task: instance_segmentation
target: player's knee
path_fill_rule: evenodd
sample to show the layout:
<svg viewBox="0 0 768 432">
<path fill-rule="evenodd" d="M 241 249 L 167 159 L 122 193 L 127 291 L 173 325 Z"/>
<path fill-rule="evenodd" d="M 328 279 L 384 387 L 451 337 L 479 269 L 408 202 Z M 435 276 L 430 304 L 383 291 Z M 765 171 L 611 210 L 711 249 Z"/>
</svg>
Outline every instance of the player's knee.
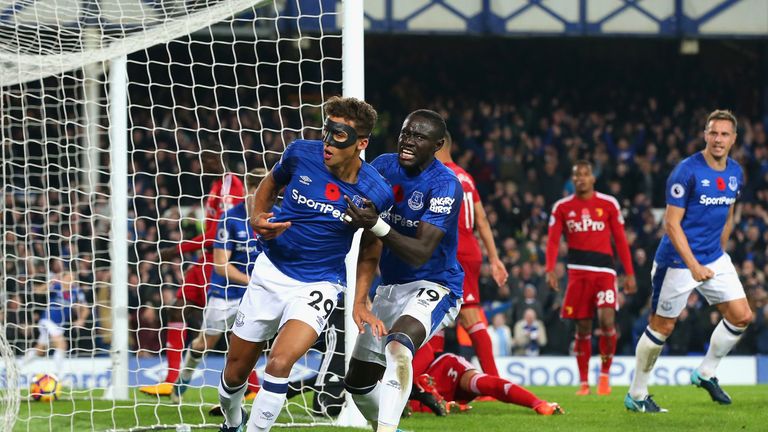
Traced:
<svg viewBox="0 0 768 432">
<path fill-rule="evenodd" d="M 208 346 L 207 342 L 205 338 L 204 333 L 200 333 L 192 342 L 190 348 L 192 351 L 196 351 L 201 352 L 209 348 L 212 348 L 212 346 Z"/>
<path fill-rule="evenodd" d="M 231 388 L 235 388 L 244 384 L 247 380 L 250 371 L 235 359 L 228 359 L 222 374 L 224 383 Z"/>
<path fill-rule="evenodd" d="M 603 334 L 608 334 L 614 331 L 615 329 L 615 324 L 613 320 L 605 320 L 607 321 L 603 321 L 599 322 L 600 328 Z"/>
<path fill-rule="evenodd" d="M 753 314 L 751 309 L 747 308 L 739 314 L 733 322 L 729 321 L 732 324 L 739 327 L 747 327 L 753 320 Z"/>
<path fill-rule="evenodd" d="M 576 325 L 576 331 L 577 335 L 584 337 L 590 336 L 592 332 L 592 322 L 590 321 L 587 323 L 583 323 L 582 321 L 578 321 Z"/>
<path fill-rule="evenodd" d="M 387 358 L 388 362 L 392 361 L 399 367 L 406 367 L 410 365 L 415 353 L 415 347 L 411 339 L 406 333 L 391 333 L 387 336 L 386 341 L 385 354 Z"/>
<path fill-rule="evenodd" d="M 290 356 L 280 353 L 276 353 L 273 351 L 270 355 L 265 370 L 265 372 L 273 376 L 283 377 L 288 376 L 295 362 Z"/>
<path fill-rule="evenodd" d="M 651 321 L 649 327 L 653 330 L 662 334 L 668 337 L 672 334 L 675 326 L 675 320 L 671 319 L 661 318 L 657 316 L 654 316 Z"/>
<path fill-rule="evenodd" d="M 459 323 L 464 329 L 468 329 L 478 323 L 480 320 L 479 316 L 470 309 L 469 308 L 466 312 L 462 309 L 459 314 Z"/>
</svg>

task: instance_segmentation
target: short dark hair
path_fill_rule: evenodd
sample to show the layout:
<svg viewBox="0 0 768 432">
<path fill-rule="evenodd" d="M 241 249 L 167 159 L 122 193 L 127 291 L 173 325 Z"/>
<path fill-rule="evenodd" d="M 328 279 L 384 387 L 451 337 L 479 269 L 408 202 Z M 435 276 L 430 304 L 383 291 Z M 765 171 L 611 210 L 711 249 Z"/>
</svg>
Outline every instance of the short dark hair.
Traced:
<svg viewBox="0 0 768 432">
<path fill-rule="evenodd" d="M 576 169 L 578 167 L 582 166 L 586 167 L 592 172 L 593 170 L 592 163 L 585 159 L 580 159 L 573 163 L 572 170 Z"/>
<path fill-rule="evenodd" d="M 724 110 L 718 109 L 711 112 L 708 116 L 706 122 L 705 128 L 708 128 L 711 121 L 714 120 L 726 120 L 731 122 L 733 125 L 734 132 L 737 128 L 737 120 L 734 114 L 729 110 Z"/>
<path fill-rule="evenodd" d="M 442 138 L 445 138 L 445 142 L 443 144 L 443 148 L 444 146 L 446 150 L 450 151 L 453 144 L 453 135 L 451 135 L 451 130 L 450 132 L 447 128 L 445 131 L 445 136 Z"/>
<path fill-rule="evenodd" d="M 419 117 L 423 118 L 430 122 L 436 129 L 435 136 L 432 137 L 433 139 L 438 140 L 445 138 L 447 131 L 447 126 L 445 121 L 443 117 L 438 113 L 434 111 L 426 109 L 419 109 L 412 112 L 408 115 L 408 118 Z"/>
<path fill-rule="evenodd" d="M 345 97 L 333 96 L 326 101 L 324 105 L 324 109 L 327 116 L 339 117 L 354 122 L 355 128 L 361 138 L 368 137 L 372 132 L 376 122 L 378 115 L 376 111 L 371 105 L 364 101 L 351 97 Z"/>
</svg>

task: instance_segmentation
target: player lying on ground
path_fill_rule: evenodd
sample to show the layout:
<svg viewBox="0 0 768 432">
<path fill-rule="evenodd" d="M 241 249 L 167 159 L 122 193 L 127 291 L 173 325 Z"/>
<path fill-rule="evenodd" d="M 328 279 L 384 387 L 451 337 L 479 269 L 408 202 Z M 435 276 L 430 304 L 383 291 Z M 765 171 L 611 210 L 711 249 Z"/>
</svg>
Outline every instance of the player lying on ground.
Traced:
<svg viewBox="0 0 768 432">
<path fill-rule="evenodd" d="M 548 402 L 538 398 L 528 390 L 505 379 L 480 372 L 473 365 L 463 358 L 454 354 L 446 353 L 438 356 L 434 345 L 430 342 L 419 350 L 420 357 L 434 359 L 425 370 L 418 370 L 414 369 L 415 379 L 414 385 L 431 394 L 440 402 L 444 403 L 464 405 L 478 397 L 485 396 L 493 397 L 499 401 L 533 409 L 538 414 L 543 415 L 564 414 L 563 410 L 556 402 Z M 435 411 L 432 407 L 425 406 L 420 400 L 413 400 L 409 403 L 413 411 Z"/>
</svg>

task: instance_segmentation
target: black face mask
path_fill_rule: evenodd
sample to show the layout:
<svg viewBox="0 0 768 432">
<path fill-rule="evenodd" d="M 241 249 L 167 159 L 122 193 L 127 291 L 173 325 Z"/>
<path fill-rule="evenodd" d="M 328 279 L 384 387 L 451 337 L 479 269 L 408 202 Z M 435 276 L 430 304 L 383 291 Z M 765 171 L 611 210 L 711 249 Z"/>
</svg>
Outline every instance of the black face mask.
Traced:
<svg viewBox="0 0 768 432">
<path fill-rule="evenodd" d="M 346 148 L 356 143 L 358 135 L 354 128 L 346 124 L 339 122 L 335 122 L 329 119 L 331 118 L 326 118 L 323 129 L 323 141 L 331 146 L 339 148 Z M 345 134 L 347 137 L 345 141 L 337 141 L 334 137 L 335 134 Z"/>
</svg>

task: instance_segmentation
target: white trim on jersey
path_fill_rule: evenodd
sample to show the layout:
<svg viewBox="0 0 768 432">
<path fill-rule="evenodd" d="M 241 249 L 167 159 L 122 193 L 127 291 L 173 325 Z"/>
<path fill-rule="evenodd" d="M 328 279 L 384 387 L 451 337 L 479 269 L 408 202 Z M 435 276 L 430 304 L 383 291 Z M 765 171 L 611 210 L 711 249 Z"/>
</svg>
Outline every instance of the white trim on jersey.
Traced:
<svg viewBox="0 0 768 432">
<path fill-rule="evenodd" d="M 623 226 L 625 222 L 623 216 L 621 208 L 616 198 L 610 195 L 604 194 L 596 191 L 596 196 L 599 198 L 612 203 L 616 209 L 618 222 Z"/>
<path fill-rule="evenodd" d="M 554 215 L 560 205 L 573 200 L 575 198 L 575 194 L 572 194 L 555 202 L 555 203 L 552 208 L 551 213 Z"/>
<path fill-rule="evenodd" d="M 619 204 L 616 198 L 610 195 L 595 191 L 595 195 L 599 198 L 610 202 L 615 206 L 616 210 L 621 211 L 620 205 Z"/>
<path fill-rule="evenodd" d="M 478 370 L 477 366 L 468 361 L 464 357 L 451 353 L 443 353 L 432 361 L 430 364 L 430 367 L 436 364 L 440 361 L 445 357 L 451 357 L 456 359 L 460 363 L 468 369 L 466 370 Z"/>
<path fill-rule="evenodd" d="M 580 270 L 605 273 L 609 273 L 615 276 L 616 272 L 614 269 L 602 267 L 591 266 L 585 265 L 571 264 L 567 264 L 568 269 Z"/>
</svg>

